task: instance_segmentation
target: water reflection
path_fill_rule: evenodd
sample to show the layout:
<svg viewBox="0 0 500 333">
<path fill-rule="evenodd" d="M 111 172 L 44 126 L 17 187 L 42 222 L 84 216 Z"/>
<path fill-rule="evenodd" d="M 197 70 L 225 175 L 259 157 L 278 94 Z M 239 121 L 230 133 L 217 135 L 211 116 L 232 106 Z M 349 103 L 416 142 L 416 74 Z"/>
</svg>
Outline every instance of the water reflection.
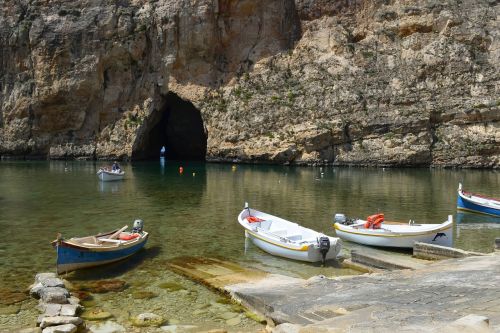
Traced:
<svg viewBox="0 0 500 333">
<path fill-rule="evenodd" d="M 471 213 L 465 212 L 457 212 L 456 217 L 457 224 L 474 223 L 500 223 L 500 217 L 496 217 L 482 214 Z"/>
<path fill-rule="evenodd" d="M 107 182 L 99 181 L 98 183 L 99 189 L 101 192 L 106 193 L 116 193 L 120 190 L 123 185 L 123 182 L 121 181 L 113 181 Z"/>
<path fill-rule="evenodd" d="M 161 173 L 163 176 L 165 173 L 165 166 L 166 160 L 165 162 L 165 157 L 160 157 L 160 161 Z"/>
</svg>

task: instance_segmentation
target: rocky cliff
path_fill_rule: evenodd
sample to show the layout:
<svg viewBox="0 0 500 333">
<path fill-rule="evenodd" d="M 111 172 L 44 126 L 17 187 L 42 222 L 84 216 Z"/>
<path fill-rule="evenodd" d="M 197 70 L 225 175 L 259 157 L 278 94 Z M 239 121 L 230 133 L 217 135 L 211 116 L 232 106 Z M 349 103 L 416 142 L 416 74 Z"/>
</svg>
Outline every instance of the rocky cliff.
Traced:
<svg viewBox="0 0 500 333">
<path fill-rule="evenodd" d="M 17 2 L 0 0 L 0 156 L 66 158 L 145 158 L 157 155 L 160 142 L 166 142 L 183 157 L 182 151 L 195 150 L 209 160 L 307 164 L 366 165 L 418 165 L 500 168 L 499 1 L 491 0 L 364 0 L 329 1 L 325 0 L 162 0 L 152 1 L 136 0 L 106 1 L 102 0 L 54 1 L 21 0 Z"/>
</svg>

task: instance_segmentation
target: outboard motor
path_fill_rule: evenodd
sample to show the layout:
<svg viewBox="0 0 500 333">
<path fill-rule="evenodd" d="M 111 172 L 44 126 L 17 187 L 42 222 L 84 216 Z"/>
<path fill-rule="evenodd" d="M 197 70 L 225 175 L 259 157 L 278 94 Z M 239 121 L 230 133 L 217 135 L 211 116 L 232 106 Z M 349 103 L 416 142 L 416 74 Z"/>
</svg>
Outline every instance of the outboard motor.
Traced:
<svg viewBox="0 0 500 333">
<path fill-rule="evenodd" d="M 330 248 L 330 241 L 328 237 L 324 236 L 323 236 L 318 239 L 319 246 L 319 250 L 322 256 L 322 263 L 324 266 L 325 262 L 326 254 L 327 254 Z"/>
<path fill-rule="evenodd" d="M 136 219 L 133 224 L 133 228 L 132 232 L 135 233 L 142 233 L 144 225 L 144 224 L 143 220 L 139 219 Z"/>
<path fill-rule="evenodd" d="M 342 214 L 336 213 L 334 217 L 334 221 L 337 223 L 344 224 L 346 223 L 347 219 L 345 215 L 346 214 Z"/>
</svg>

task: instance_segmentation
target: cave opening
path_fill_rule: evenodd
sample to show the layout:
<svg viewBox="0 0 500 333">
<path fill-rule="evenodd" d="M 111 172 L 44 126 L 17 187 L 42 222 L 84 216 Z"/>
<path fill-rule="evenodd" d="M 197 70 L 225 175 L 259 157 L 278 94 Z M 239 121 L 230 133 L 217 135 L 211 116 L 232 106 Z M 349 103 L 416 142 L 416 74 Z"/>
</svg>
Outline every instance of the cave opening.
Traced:
<svg viewBox="0 0 500 333">
<path fill-rule="evenodd" d="M 175 93 L 169 92 L 164 99 L 157 122 L 152 124 L 151 129 L 144 134 L 142 147 L 133 152 L 132 159 L 137 160 L 145 160 L 158 159 L 160 155 L 160 150 L 165 146 L 165 158 L 175 160 L 190 160 L 205 161 L 207 146 L 207 137 L 200 111 L 190 102 L 181 98 Z"/>
</svg>

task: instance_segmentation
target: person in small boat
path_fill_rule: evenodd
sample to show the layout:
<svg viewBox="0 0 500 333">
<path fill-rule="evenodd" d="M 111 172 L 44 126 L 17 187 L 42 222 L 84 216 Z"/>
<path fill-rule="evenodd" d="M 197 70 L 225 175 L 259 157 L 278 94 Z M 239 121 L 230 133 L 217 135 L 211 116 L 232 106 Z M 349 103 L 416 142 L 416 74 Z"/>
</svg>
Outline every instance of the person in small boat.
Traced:
<svg viewBox="0 0 500 333">
<path fill-rule="evenodd" d="M 115 172 L 120 172 L 121 170 L 120 166 L 119 165 L 115 160 L 112 165 L 112 171 Z"/>
</svg>

